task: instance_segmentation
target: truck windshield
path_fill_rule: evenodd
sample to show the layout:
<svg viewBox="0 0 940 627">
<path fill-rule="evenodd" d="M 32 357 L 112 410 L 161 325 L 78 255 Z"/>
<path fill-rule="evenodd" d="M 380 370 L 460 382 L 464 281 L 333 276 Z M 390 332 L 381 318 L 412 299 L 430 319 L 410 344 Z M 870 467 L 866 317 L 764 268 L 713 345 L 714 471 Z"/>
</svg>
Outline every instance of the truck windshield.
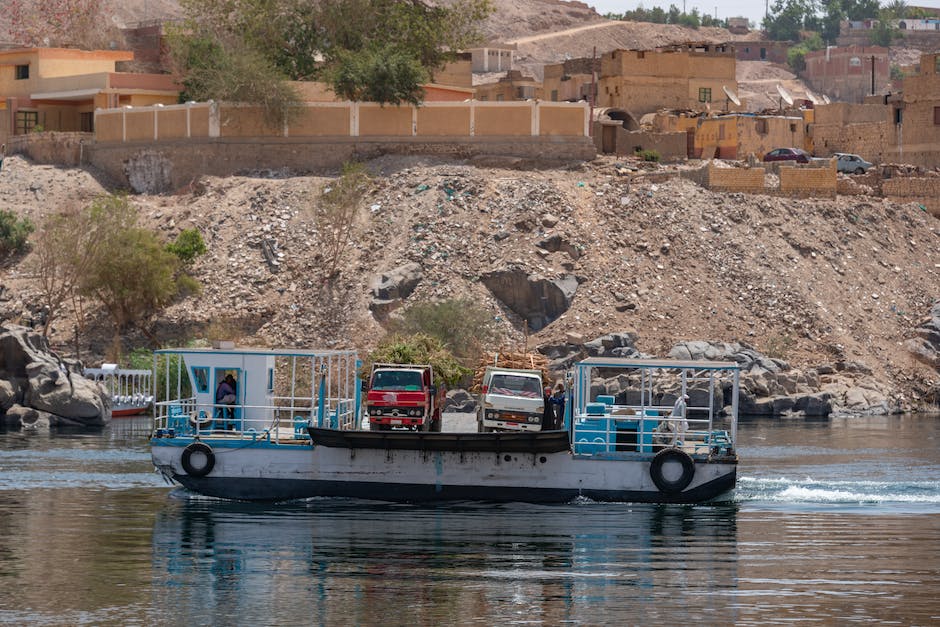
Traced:
<svg viewBox="0 0 940 627">
<path fill-rule="evenodd" d="M 422 384 L 421 373 L 417 371 L 388 371 L 378 370 L 373 374 L 372 389 L 377 390 L 395 390 L 418 391 L 422 389 Z"/>
<path fill-rule="evenodd" d="M 539 380 L 533 377 L 504 374 L 494 374 L 490 383 L 489 392 L 495 394 L 536 398 L 540 397 L 541 393 Z"/>
</svg>

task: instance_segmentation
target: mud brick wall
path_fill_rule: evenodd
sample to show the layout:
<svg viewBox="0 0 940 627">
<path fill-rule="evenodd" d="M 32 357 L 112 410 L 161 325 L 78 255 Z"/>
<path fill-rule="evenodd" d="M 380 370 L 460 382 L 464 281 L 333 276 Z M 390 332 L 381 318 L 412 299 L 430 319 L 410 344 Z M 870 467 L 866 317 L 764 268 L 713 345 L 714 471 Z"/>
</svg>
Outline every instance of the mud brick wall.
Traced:
<svg viewBox="0 0 940 627">
<path fill-rule="evenodd" d="M 837 191 L 837 173 L 835 161 L 831 160 L 826 167 L 781 167 L 779 172 L 780 182 L 780 194 L 785 196 L 806 197 L 822 197 L 835 198 Z"/>
<path fill-rule="evenodd" d="M 887 179 L 882 182 L 882 192 L 887 199 L 899 202 L 913 202 L 921 205 L 934 216 L 940 218 L 940 177 L 907 177 Z"/>
<path fill-rule="evenodd" d="M 764 178 L 765 172 L 764 168 L 720 168 L 709 162 L 707 170 L 706 186 L 713 191 L 734 192 L 765 193 L 764 184 Z"/>
</svg>

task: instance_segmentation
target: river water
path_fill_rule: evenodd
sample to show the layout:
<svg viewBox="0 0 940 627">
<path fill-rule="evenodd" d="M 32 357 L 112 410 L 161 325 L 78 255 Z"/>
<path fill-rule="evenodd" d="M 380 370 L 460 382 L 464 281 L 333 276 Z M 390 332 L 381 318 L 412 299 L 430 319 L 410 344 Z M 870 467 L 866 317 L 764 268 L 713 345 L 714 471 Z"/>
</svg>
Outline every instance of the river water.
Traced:
<svg viewBox="0 0 940 627">
<path fill-rule="evenodd" d="M 581 502 L 563 505 L 491 504 L 408 505 L 332 499 L 263 506 L 213 501 L 167 486 L 149 463 L 147 418 L 117 419 L 103 431 L 0 432 L 0 624 L 31 625 L 544 625 L 681 624 L 886 623 L 920 625 L 940 624 L 940 417 L 896 416 L 840 420 L 747 421 L 739 429 L 740 470 L 735 503 L 716 506 L 666 506 Z"/>
</svg>

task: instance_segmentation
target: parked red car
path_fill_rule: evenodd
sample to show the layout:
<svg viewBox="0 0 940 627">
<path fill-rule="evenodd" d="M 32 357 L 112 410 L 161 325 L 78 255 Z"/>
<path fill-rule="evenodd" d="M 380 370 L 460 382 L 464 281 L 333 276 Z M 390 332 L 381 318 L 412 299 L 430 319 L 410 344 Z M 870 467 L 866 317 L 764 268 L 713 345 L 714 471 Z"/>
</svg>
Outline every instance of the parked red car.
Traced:
<svg viewBox="0 0 940 627">
<path fill-rule="evenodd" d="M 763 162 L 780 161 L 795 161 L 799 163 L 809 163 L 812 158 L 806 151 L 798 148 L 778 148 L 767 153 L 763 158 Z"/>
</svg>

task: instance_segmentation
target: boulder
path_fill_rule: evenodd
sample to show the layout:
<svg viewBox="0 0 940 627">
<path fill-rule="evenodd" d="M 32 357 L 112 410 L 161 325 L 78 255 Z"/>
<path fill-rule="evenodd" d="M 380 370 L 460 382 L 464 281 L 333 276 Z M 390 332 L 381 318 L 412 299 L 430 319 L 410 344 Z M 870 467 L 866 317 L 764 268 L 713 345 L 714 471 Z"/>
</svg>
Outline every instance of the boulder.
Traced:
<svg viewBox="0 0 940 627">
<path fill-rule="evenodd" d="M 915 329 L 916 337 L 907 341 L 906 347 L 916 359 L 939 371 L 940 371 L 940 301 L 936 301 L 932 307 L 928 317 Z"/>
<path fill-rule="evenodd" d="M 467 391 L 458 389 L 454 390 L 448 392 L 443 409 L 444 412 L 448 412 L 471 413 L 477 410 L 477 400 Z"/>
<path fill-rule="evenodd" d="M 372 287 L 373 299 L 369 307 L 375 317 L 380 320 L 385 319 L 395 309 L 401 306 L 403 302 L 414 290 L 423 277 L 420 264 L 411 262 L 381 274 L 373 280 Z"/>
<path fill-rule="evenodd" d="M 63 425 L 96 426 L 106 424 L 110 419 L 110 400 L 104 390 L 96 383 L 80 375 L 80 363 L 62 361 L 49 347 L 46 339 L 28 328 L 5 323 L 0 328 L 0 409 L 4 410 L 6 424 L 36 427 Z"/>
<path fill-rule="evenodd" d="M 567 311 L 571 304 L 578 286 L 578 281 L 575 276 L 568 274 L 555 279 L 542 278 L 531 275 L 520 269 L 507 269 L 486 273 L 481 277 L 481 281 L 499 301 L 526 322 L 530 331 L 536 332 L 546 327 Z"/>
</svg>

